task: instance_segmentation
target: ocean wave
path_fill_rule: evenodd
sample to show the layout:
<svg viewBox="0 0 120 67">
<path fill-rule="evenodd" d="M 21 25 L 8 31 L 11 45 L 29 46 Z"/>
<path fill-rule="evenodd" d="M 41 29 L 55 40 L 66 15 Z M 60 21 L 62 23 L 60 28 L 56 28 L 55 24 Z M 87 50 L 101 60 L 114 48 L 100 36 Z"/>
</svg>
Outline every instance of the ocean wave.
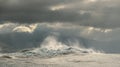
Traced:
<svg viewBox="0 0 120 67">
<path fill-rule="evenodd" d="M 51 23 L 53 24 L 48 23 L 44 23 L 28 24 L 20 24 L 10 23 L 0 24 L 0 52 L 3 53 L 11 53 L 20 51 L 24 49 L 35 48 L 46 48 L 51 50 L 52 49 L 56 50 L 60 48 L 67 47 L 72 47 L 72 48 L 76 46 L 77 47 L 81 49 L 81 48 L 88 49 L 94 49 L 96 51 L 102 51 L 106 53 L 120 53 L 120 51 L 119 47 L 120 47 L 119 43 L 120 37 L 119 38 L 120 31 L 119 33 L 120 28 L 112 29 L 94 28 L 96 27 L 83 26 L 64 23 Z"/>
<path fill-rule="evenodd" d="M 36 48 L 32 48 L 21 50 L 17 52 L 13 53 L 6 53 L 2 54 L 1 53 L 2 57 L 8 58 L 17 57 L 34 57 L 49 58 L 59 56 L 67 55 L 72 54 L 81 54 L 82 55 L 96 53 L 100 53 L 102 52 L 98 52 L 92 49 L 87 49 L 79 46 L 81 45 L 76 41 L 71 43 L 70 41 L 69 45 L 64 44 L 66 43 L 59 42 L 56 36 L 48 36 L 41 44 L 40 46 Z"/>
</svg>

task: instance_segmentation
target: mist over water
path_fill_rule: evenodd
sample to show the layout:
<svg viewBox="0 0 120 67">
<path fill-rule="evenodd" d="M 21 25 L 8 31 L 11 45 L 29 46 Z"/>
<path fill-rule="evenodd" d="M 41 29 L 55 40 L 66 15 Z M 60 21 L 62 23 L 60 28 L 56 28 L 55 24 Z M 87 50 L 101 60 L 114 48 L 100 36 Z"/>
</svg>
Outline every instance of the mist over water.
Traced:
<svg viewBox="0 0 120 67">
<path fill-rule="evenodd" d="M 95 52 L 100 51 L 98 52 L 113 53 L 120 53 L 120 47 L 119 42 L 120 44 L 120 36 L 119 38 L 120 31 L 119 33 L 120 28 L 108 29 L 98 28 L 86 26 L 75 25 L 68 23 L 44 23 L 26 24 L 9 23 L 5 23 L 0 25 L 0 52 L 4 53 L 9 52 L 11 53 L 20 51 L 26 49 L 30 49 L 32 52 L 33 51 L 44 50 L 41 48 L 45 48 L 47 50 L 57 50 L 55 51 L 61 50 L 59 51 L 64 50 L 69 52 L 69 48 L 71 52 L 71 49 L 79 49 L 81 51 L 85 52 L 85 51 L 89 53 L 90 52 Z M 33 50 L 31 50 L 31 49 L 35 49 Z"/>
</svg>

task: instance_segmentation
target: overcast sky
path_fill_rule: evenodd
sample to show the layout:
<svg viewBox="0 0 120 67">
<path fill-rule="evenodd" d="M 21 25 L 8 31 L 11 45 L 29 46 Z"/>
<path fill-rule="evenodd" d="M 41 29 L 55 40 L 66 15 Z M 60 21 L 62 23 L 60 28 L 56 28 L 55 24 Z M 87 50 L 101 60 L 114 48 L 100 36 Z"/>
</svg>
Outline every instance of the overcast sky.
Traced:
<svg viewBox="0 0 120 67">
<path fill-rule="evenodd" d="M 32 23 L 39 22 L 41 23 L 46 22 L 50 23 L 55 22 L 59 22 L 63 23 L 67 22 L 77 24 L 88 26 L 103 27 L 119 27 L 120 25 L 120 0 L 0 0 L 0 20 L 2 24 L 3 22 L 1 21 L 8 21 L 22 23 Z"/>
<path fill-rule="evenodd" d="M 6 51 L 6 49 L 10 49 L 21 50 L 21 49 L 35 47 L 41 45 L 47 37 L 51 36 L 55 36 L 62 43 L 66 43 L 64 44 L 70 45 L 69 42 L 72 43 L 77 42 L 76 41 L 87 48 L 95 47 L 95 48 L 99 50 L 103 49 L 103 51 L 110 52 L 119 52 L 120 50 L 120 35 L 119 37 L 120 31 L 120 0 L 0 0 L 0 48 L 2 48 L 2 51 Z M 12 23 L 7 23 L 10 22 Z"/>
</svg>

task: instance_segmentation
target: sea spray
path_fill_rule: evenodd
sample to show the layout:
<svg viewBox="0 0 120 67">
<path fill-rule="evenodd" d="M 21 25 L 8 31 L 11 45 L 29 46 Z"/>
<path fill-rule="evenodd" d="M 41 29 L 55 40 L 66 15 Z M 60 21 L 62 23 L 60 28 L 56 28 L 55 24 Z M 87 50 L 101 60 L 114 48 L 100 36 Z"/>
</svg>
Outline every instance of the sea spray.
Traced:
<svg viewBox="0 0 120 67">
<path fill-rule="evenodd" d="M 73 46 L 74 45 L 68 46 L 66 44 L 62 43 L 57 40 L 57 37 L 53 36 L 48 36 L 43 42 L 41 46 L 37 48 L 35 48 L 31 50 L 27 50 L 23 52 L 23 55 L 29 56 L 33 56 L 46 57 L 53 57 L 62 55 L 75 54 L 75 53 L 80 54 L 84 54 L 95 53 L 95 51 L 91 49 L 80 48 L 78 45 L 78 42 L 77 44 L 75 43 L 71 43 L 75 45 Z"/>
</svg>

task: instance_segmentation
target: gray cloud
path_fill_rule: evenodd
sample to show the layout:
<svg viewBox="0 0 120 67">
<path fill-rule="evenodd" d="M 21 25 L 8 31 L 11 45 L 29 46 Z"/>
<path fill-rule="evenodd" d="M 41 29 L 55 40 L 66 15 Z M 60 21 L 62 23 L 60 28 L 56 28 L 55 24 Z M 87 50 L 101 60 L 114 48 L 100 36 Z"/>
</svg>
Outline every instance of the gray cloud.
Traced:
<svg viewBox="0 0 120 67">
<path fill-rule="evenodd" d="M 119 20 L 120 22 L 119 16 L 120 18 L 120 8 L 119 1 L 117 0 L 84 0 L 33 0 L 35 1 L 31 0 L 0 0 L 0 21 L 9 21 L 21 23 L 27 23 L 44 22 L 51 22 L 49 23 L 56 22 L 61 22 L 63 23 L 68 22 L 76 24 L 78 24 L 86 26 L 103 27 L 108 28 L 119 27 L 120 23 Z M 2 22 L 0 23 L 4 23 L 6 22 Z"/>
<path fill-rule="evenodd" d="M 53 11 L 49 9 L 51 7 L 49 6 L 54 6 L 58 5 L 62 3 L 67 3 L 67 0 L 65 1 L 53 0 L 49 1 L 51 0 L 33 0 L 35 1 L 31 0 L 11 0 L 7 2 L 3 2 L 6 4 L 1 5 L 1 14 L 0 16 L 1 20 L 9 20 L 15 22 L 37 22 L 35 21 L 44 22 L 51 22 L 60 21 L 62 22 L 67 21 L 65 22 L 69 21 L 67 22 L 74 21 L 79 21 L 77 20 L 82 19 L 82 16 L 75 12 L 69 11 L 70 12 L 62 10 L 54 11 Z M 13 3 L 10 4 L 10 1 L 13 1 Z M 17 1 L 19 2 L 14 2 L 16 1 Z"/>
</svg>

